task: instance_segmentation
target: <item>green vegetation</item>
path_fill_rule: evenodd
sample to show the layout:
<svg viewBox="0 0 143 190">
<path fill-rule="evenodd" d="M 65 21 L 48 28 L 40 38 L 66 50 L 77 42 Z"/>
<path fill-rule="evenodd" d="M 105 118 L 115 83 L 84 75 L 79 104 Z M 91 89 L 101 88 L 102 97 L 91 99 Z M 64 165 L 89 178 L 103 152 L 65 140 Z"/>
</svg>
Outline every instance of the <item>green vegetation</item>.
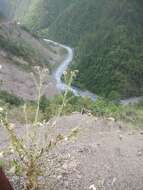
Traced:
<svg viewBox="0 0 143 190">
<path fill-rule="evenodd" d="M 60 143 L 68 140 L 69 141 L 77 136 L 80 130 L 78 127 L 73 129 L 64 135 L 60 133 L 53 135 L 51 130 L 55 130 L 53 126 L 56 126 L 57 120 L 59 116 L 64 115 L 70 113 L 74 111 L 79 111 L 83 114 L 87 114 L 91 117 L 95 116 L 102 117 L 106 117 L 105 121 L 110 120 L 119 119 L 123 119 L 129 124 L 136 125 L 136 127 L 142 127 L 143 117 L 140 116 L 143 114 L 143 104 L 141 101 L 139 105 L 130 106 L 130 111 L 128 106 L 123 106 L 109 101 L 104 99 L 98 99 L 94 103 L 91 99 L 72 96 L 74 95 L 67 90 L 64 93 L 49 100 L 44 96 L 42 96 L 42 87 L 45 80 L 44 79 L 47 75 L 47 69 L 42 70 L 40 67 L 36 69 L 39 76 L 36 81 L 37 91 L 37 97 L 35 102 L 28 102 L 25 104 L 23 104 L 23 100 L 16 97 L 5 92 L 0 92 L 0 100 L 4 102 L 0 107 L 0 119 L 1 125 L 7 132 L 9 137 L 10 145 L 5 148 L 1 149 L 0 154 L 0 164 L 7 170 L 9 174 L 16 176 L 19 183 L 22 178 L 22 185 L 28 190 L 43 188 L 49 188 L 47 181 L 47 173 L 46 171 L 51 169 L 49 166 L 49 162 L 51 162 L 51 150 Z M 12 122 L 14 118 L 14 120 L 18 121 L 19 117 L 23 117 L 24 123 L 20 129 L 22 133 L 21 135 L 17 132 L 16 125 L 17 124 L 11 123 L 10 116 L 12 116 Z M 64 79 L 67 79 L 67 83 L 71 85 L 72 80 L 75 76 L 75 72 L 71 72 L 71 76 L 69 78 L 66 74 Z M 7 111 L 7 103 L 11 105 Z M 45 122 L 49 120 L 49 119 L 53 119 L 49 122 Z M 14 111 L 15 107 L 17 109 L 15 113 Z M 10 115 L 11 113 L 17 115 Z M 111 118 L 112 115 L 115 118 Z M 19 124 L 22 124 L 21 120 Z M 41 178 L 43 179 L 41 184 Z M 22 188 L 19 186 L 20 190 Z M 53 163 L 53 156 L 52 161 Z"/>
<path fill-rule="evenodd" d="M 103 99 L 99 98 L 94 103 L 91 99 L 87 98 L 76 97 L 69 93 L 68 96 L 68 100 L 69 100 L 63 110 L 62 114 L 66 115 L 75 112 L 82 112 L 82 110 L 85 110 L 86 114 L 90 113 L 94 116 L 99 117 L 112 117 L 119 121 L 122 121 L 126 123 L 130 126 L 133 126 L 133 128 L 137 127 L 142 128 L 143 116 L 143 103 L 141 102 L 137 104 L 133 105 L 124 105 L 116 104 L 106 99 Z M 42 119 L 48 120 L 56 115 L 58 109 L 61 105 L 62 101 L 62 97 L 63 96 L 59 95 L 50 100 L 49 100 L 44 97 L 41 100 L 40 105 L 40 109 L 42 117 Z"/>
<path fill-rule="evenodd" d="M 43 94 L 46 82 L 45 78 L 48 77 L 48 70 L 39 66 L 34 68 L 33 77 L 37 91 L 36 101 L 25 101 L 21 98 L 4 91 L 0 91 L 0 125 L 6 129 L 9 135 L 11 142 L 11 146 L 6 149 L 0 151 L 0 157 L 5 160 L 6 157 L 5 169 L 15 175 L 22 182 L 25 189 L 38 189 L 47 185 L 46 189 L 50 188 L 47 184 L 49 181 L 45 176 L 51 169 L 47 163 L 55 161 L 49 153 L 59 142 L 69 140 L 78 133 L 78 129 L 74 129 L 71 134 L 65 136 L 61 134 L 53 135 L 50 134 L 57 122 L 57 119 L 62 115 L 66 115 L 75 112 L 79 112 L 83 114 L 88 114 L 92 119 L 104 118 L 104 121 L 121 121 L 129 127 L 142 128 L 143 118 L 143 101 L 133 105 L 122 105 L 117 101 L 122 98 L 141 95 L 143 92 L 143 28 L 142 12 L 143 4 L 142 0 L 107 0 L 24 0 L 21 1 L 17 0 L 8 1 L 11 3 L 12 11 L 10 14 L 18 21 L 22 23 L 22 27 L 29 32 L 36 34 L 49 36 L 55 40 L 69 44 L 77 49 L 74 62 L 70 69 L 79 71 L 75 80 L 75 72 L 67 73 L 63 80 L 70 86 L 72 83 L 77 86 L 84 89 L 88 89 L 103 97 L 93 101 L 86 97 L 75 97 L 72 93 L 67 91 L 48 100 Z M 4 28 L 0 26 L 0 49 L 4 50 L 8 56 L 7 58 L 15 59 L 15 63 L 20 62 L 20 58 L 31 65 L 46 63 L 40 52 L 31 45 L 27 39 L 29 34 L 24 31 L 26 38 L 21 38 L 21 30 L 15 22 L 4 24 Z M 14 121 L 23 126 L 20 135 L 16 133 Z M 9 27 L 12 23 L 15 29 Z M 52 173 L 55 173 L 53 169 Z"/>
<path fill-rule="evenodd" d="M 96 117 L 106 117 L 104 118 L 112 117 L 119 121 L 123 121 L 125 123 L 130 127 L 131 126 L 134 128 L 142 128 L 143 116 L 143 103 L 141 100 L 138 104 L 130 105 L 120 105 L 119 103 L 115 103 L 110 101 L 106 99 L 98 98 L 95 102 L 88 98 L 77 97 L 73 96 L 73 94 L 69 92 L 67 96 L 67 100 L 66 104 L 63 108 L 62 115 L 67 115 L 76 112 L 82 113 L 82 111 L 85 111 L 85 114 L 91 114 Z M 44 96 L 42 96 L 40 101 L 39 120 L 42 121 L 44 120 L 47 121 L 57 115 L 60 108 L 63 102 L 63 93 L 62 95 L 58 95 L 51 99 L 48 99 Z M 11 109 L 8 111 L 8 115 L 10 119 L 14 118 L 18 121 L 24 124 L 25 120 L 25 119 L 24 115 L 20 115 L 23 110 L 23 105 L 24 103 L 22 99 L 14 96 L 5 92 L 1 92 L 0 95 L 0 99 L 4 102 L 0 105 L 4 105 L 7 104 L 7 106 Z M 27 106 L 26 106 L 28 122 L 33 122 L 34 120 L 34 111 L 36 108 L 36 103 L 34 102 L 27 102 Z"/>
<path fill-rule="evenodd" d="M 13 60 L 13 62 L 24 69 L 30 70 L 33 66 L 38 65 L 45 65 L 49 66 L 49 64 L 46 56 L 42 55 L 42 54 L 39 49 L 32 44 L 32 39 L 31 41 L 28 39 L 23 35 L 24 31 L 18 27 L 15 23 L 13 23 L 6 25 L 2 24 L 0 27 L 0 49 L 4 50 L 7 54 L 8 58 Z M 38 43 L 38 39 L 35 39 L 37 42 Z M 40 40 L 39 43 L 40 45 Z"/>
<path fill-rule="evenodd" d="M 120 120 L 131 124 L 134 128 L 137 127 L 142 127 L 142 120 L 143 122 L 142 116 L 143 104 L 139 104 L 124 106 L 119 104 L 115 104 L 107 100 L 103 99 L 99 99 L 95 102 L 94 102 L 90 99 L 86 98 L 76 97 L 69 93 L 67 97 L 68 101 L 64 107 L 61 115 L 68 115 L 72 113 L 77 112 L 82 113 L 82 111 L 85 111 L 85 114 L 91 114 L 96 117 L 107 117 L 105 118 L 112 117 L 116 119 L 116 120 Z M 23 108 L 25 101 L 21 98 L 15 96 L 4 91 L 0 92 L 0 106 L 4 106 L 7 110 L 8 107 L 8 117 L 11 121 L 14 117 L 18 122 L 22 123 L 25 123 L 25 116 L 20 112 L 23 112 Z M 63 97 L 62 95 L 57 95 L 59 96 L 56 96 L 52 99 L 48 99 L 44 96 L 42 97 L 40 102 L 39 117 L 39 121 L 44 121 L 42 120 L 48 121 L 56 115 L 58 114 L 58 111 L 62 105 Z M 29 123 L 33 122 L 34 120 L 36 106 L 36 102 L 31 101 L 27 101 L 26 103 L 27 119 Z"/>
<path fill-rule="evenodd" d="M 1 102 L 0 103 L 2 107 L 9 107 L 8 114 L 8 118 L 10 119 L 14 118 L 21 123 L 25 123 L 25 115 L 21 114 L 22 111 L 26 112 L 26 120 L 28 123 L 32 123 L 40 121 L 40 122 L 44 121 L 48 121 L 56 116 L 58 117 L 62 115 L 66 115 L 75 112 L 79 112 L 79 113 L 92 115 L 98 117 L 106 117 L 104 118 L 112 117 L 116 119 L 116 120 L 120 120 L 128 123 L 135 127 L 142 127 L 143 117 L 143 101 L 141 101 L 137 104 L 131 105 L 122 105 L 117 101 L 111 101 L 108 99 L 98 98 L 94 101 L 87 97 L 83 97 L 75 96 L 67 90 L 61 94 L 54 97 L 48 100 L 42 93 L 42 87 L 47 76 L 47 69 L 42 69 L 39 67 L 35 67 L 35 74 L 33 74 L 34 80 L 37 87 L 37 101 L 25 101 L 21 98 L 3 91 L 0 92 L 0 98 Z M 68 86 L 70 86 L 72 82 L 75 77 L 75 72 L 71 72 L 71 76 L 69 73 L 64 75 L 64 79 Z M 35 112 L 37 116 L 35 120 Z M 36 77 L 37 75 L 42 77 Z"/>
<path fill-rule="evenodd" d="M 75 97 L 72 93 L 68 93 L 67 100 L 68 100 L 64 108 L 62 113 L 63 115 L 68 114 L 75 112 L 79 112 L 81 113 L 84 109 L 86 114 L 90 113 L 94 116 L 99 117 L 112 117 L 119 121 L 123 121 L 123 122 L 128 124 L 128 126 L 132 126 L 134 128 L 142 128 L 143 116 L 143 103 L 141 100 L 138 104 L 130 105 L 123 105 L 109 101 L 110 100 L 100 98 L 95 101 L 93 101 L 89 98 Z M 48 120 L 56 115 L 57 113 L 58 108 L 62 105 L 63 95 L 59 95 L 52 98 L 54 99 L 49 100 L 45 97 L 41 97 L 40 107 L 41 115 L 43 116 L 42 119 Z"/>
<path fill-rule="evenodd" d="M 74 83 L 81 88 L 87 89 L 101 96 L 111 98 L 124 98 L 134 96 L 140 96 L 143 92 L 143 58 L 142 54 L 143 44 L 143 39 L 142 35 L 143 31 L 143 19 L 142 21 L 143 13 L 143 4 L 141 0 L 128 0 L 124 1 L 112 0 L 107 1 L 105 0 L 74 0 L 70 1 L 62 0 L 38 0 L 28 1 L 20 1 L 15 8 L 15 10 L 22 10 L 16 13 L 17 18 L 20 18 L 22 23 L 31 30 L 38 31 L 39 35 L 47 36 L 57 41 L 68 44 L 77 48 L 74 68 L 78 69 L 79 73 Z"/>
<path fill-rule="evenodd" d="M 15 13 L 14 17 L 21 21 L 24 26 L 30 30 L 34 30 L 41 34 L 49 36 L 55 40 L 74 46 L 77 50 L 75 60 L 72 69 L 77 69 L 79 72 L 75 81 L 74 80 L 74 85 L 78 86 L 81 88 L 88 89 L 103 97 L 110 99 L 116 99 L 134 96 L 140 96 L 143 92 L 143 58 L 142 54 L 143 44 L 143 39 L 142 35 L 143 31 L 143 22 L 142 18 L 143 14 L 142 10 L 143 4 L 141 0 L 135 0 L 137 1 L 129 0 L 123 1 L 111 0 L 107 1 L 103 0 L 74 0 L 70 1 L 62 0 L 49 0 L 17 1 L 11 1 L 13 9 Z M 17 50 L 17 42 L 16 44 L 16 53 L 20 54 L 29 52 L 23 46 L 21 47 L 22 51 Z M 9 45 L 8 50 L 11 49 L 15 51 L 12 44 L 6 43 Z M 60 100 L 56 96 L 55 102 Z"/>
<path fill-rule="evenodd" d="M 15 12 L 14 17 L 24 25 L 22 26 L 32 32 L 34 31 L 44 36 L 48 36 L 53 39 L 63 43 L 66 43 L 76 48 L 76 53 L 74 63 L 70 69 L 79 70 L 77 77 L 74 81 L 74 85 L 84 89 L 88 89 L 93 92 L 109 100 L 115 99 L 115 100 L 132 96 L 140 96 L 143 92 L 143 58 L 142 54 L 143 44 L 143 22 L 142 18 L 143 14 L 142 10 L 143 4 L 141 0 L 135 0 L 137 1 L 129 0 L 124 1 L 112 0 L 107 1 L 105 0 L 74 0 L 70 1 L 64 0 L 32 0 L 20 1 L 14 0 L 12 5 Z M 110 115 L 110 110 L 118 110 L 113 113 L 119 113 L 121 106 L 116 105 L 106 100 L 99 100 L 95 103 L 91 103 L 86 100 L 90 106 L 89 108 L 94 113 L 105 114 Z M 41 108 L 46 118 L 50 118 L 54 113 L 55 108 L 62 98 L 59 96 L 49 100 L 41 100 L 46 103 L 46 108 Z M 80 111 L 83 106 L 84 108 L 84 101 L 75 97 L 75 104 L 69 102 L 65 112 Z M 20 53 L 27 52 L 25 50 L 21 52 L 15 51 Z"/>
<path fill-rule="evenodd" d="M 68 93 L 67 100 L 68 100 L 63 110 L 63 113 L 61 114 L 69 114 L 73 112 L 82 112 L 83 109 L 87 110 L 87 114 L 88 112 L 90 113 L 97 116 L 116 116 L 117 112 L 118 114 L 121 107 L 118 104 L 117 105 L 111 102 L 107 101 L 103 99 L 98 99 L 98 100 L 94 102 L 90 99 L 89 98 L 75 97 L 72 93 Z M 57 108 L 61 106 L 63 95 L 59 95 L 52 98 L 54 99 L 48 100 L 44 97 L 42 97 L 40 104 L 40 108 L 41 110 L 44 114 L 45 119 L 48 119 L 52 117 L 56 114 Z"/>
<path fill-rule="evenodd" d="M 16 40 L 18 39 L 12 40 L 14 39 L 10 40 L 12 39 L 6 39 L 0 36 L 0 48 L 1 48 L 10 53 L 16 56 L 20 56 L 26 58 L 28 60 L 30 59 L 34 52 L 34 50 L 32 53 L 33 48 L 32 50 L 32 47 L 29 46 L 31 45 L 27 43 L 23 40 L 21 39 Z"/>
<path fill-rule="evenodd" d="M 0 91 L 0 100 L 2 104 L 7 104 L 11 106 L 20 106 L 24 104 L 24 100 L 21 98 L 9 93 L 5 91 Z"/>
<path fill-rule="evenodd" d="M 91 0 L 92 1 L 83 0 L 76 3 L 65 11 L 49 29 L 49 35 L 54 39 L 58 41 L 72 45 L 77 47 L 76 59 L 73 68 L 79 70 L 79 73 L 75 82 L 75 85 L 89 90 L 105 97 L 119 97 L 123 98 L 133 96 L 140 96 L 143 92 L 143 56 L 142 58 L 143 40 L 142 34 L 143 32 L 143 13 L 142 11 L 143 5 L 141 1 L 112 1 L 114 0 L 107 1 L 103 0 L 99 1 Z"/>
<path fill-rule="evenodd" d="M 30 0 L 32 1 L 26 0 L 19 1 L 17 0 L 8 0 L 10 7 L 10 11 L 14 18 L 15 19 L 21 22 L 21 24 L 23 24 L 29 29 L 33 31 L 44 29 L 50 26 L 57 18 L 63 11 L 67 7 L 73 2 L 73 0 L 69 1 L 65 0 Z"/>
</svg>

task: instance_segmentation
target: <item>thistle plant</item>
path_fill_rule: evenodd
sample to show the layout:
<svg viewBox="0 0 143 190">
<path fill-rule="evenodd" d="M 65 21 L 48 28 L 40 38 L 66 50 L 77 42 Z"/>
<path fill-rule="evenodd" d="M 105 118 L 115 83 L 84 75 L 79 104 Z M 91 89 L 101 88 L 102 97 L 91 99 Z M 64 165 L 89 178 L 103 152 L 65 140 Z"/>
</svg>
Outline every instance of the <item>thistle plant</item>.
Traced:
<svg viewBox="0 0 143 190">
<path fill-rule="evenodd" d="M 64 108 L 67 104 L 69 100 L 68 95 L 69 92 L 73 81 L 76 76 L 76 73 L 79 71 L 76 70 L 74 71 L 69 72 L 69 73 L 65 71 L 63 74 L 64 78 L 64 82 L 66 83 L 67 87 L 64 92 L 62 96 L 62 105 L 61 103 L 60 107 L 58 111 L 58 114 L 56 115 L 61 116 L 62 112 L 63 112 Z"/>
<path fill-rule="evenodd" d="M 39 67 L 35 67 L 34 73 L 32 73 L 32 77 L 35 83 L 36 88 L 37 92 L 36 101 L 35 117 L 33 122 L 29 123 L 27 115 L 27 106 L 25 103 L 23 110 L 25 117 L 25 124 L 21 130 L 23 134 L 19 135 L 16 131 L 16 126 L 10 122 L 9 122 L 6 111 L 0 108 L 0 118 L 1 124 L 6 130 L 9 136 L 11 144 L 9 148 L 5 151 L 0 153 L 0 158 L 7 154 L 10 158 L 9 163 L 10 161 L 9 167 L 10 167 L 9 171 L 20 178 L 22 181 L 23 186 L 22 187 L 23 190 L 35 190 L 39 188 L 44 188 L 47 182 L 44 179 L 45 169 L 44 156 L 48 154 L 57 144 L 66 139 L 69 139 L 74 136 L 78 131 L 74 130 L 66 137 L 60 134 L 58 134 L 55 138 L 51 140 L 47 138 L 47 130 L 43 130 L 42 135 L 40 130 L 44 128 L 50 124 L 53 127 L 57 121 L 55 119 L 52 124 L 50 123 L 40 122 L 39 120 L 40 100 L 44 93 L 46 88 L 45 83 L 47 79 L 48 73 L 48 69 L 43 69 Z M 69 90 L 68 87 L 63 95 L 62 99 L 62 103 L 59 108 L 57 112 L 57 119 L 61 115 L 65 106 L 68 101 L 67 95 Z M 64 76 L 68 86 L 70 86 L 74 77 L 76 73 L 72 72 L 68 80 L 66 72 Z"/>
</svg>

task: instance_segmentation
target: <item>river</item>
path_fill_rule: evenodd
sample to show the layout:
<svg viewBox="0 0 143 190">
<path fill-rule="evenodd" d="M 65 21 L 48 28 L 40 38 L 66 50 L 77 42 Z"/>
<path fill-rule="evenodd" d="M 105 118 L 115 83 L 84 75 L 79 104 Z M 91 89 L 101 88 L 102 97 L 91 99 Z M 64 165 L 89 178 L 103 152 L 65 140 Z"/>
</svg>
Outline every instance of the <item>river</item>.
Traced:
<svg viewBox="0 0 143 190">
<path fill-rule="evenodd" d="M 76 87 L 72 86 L 70 87 L 63 82 L 62 79 L 61 79 L 64 72 L 67 71 L 68 68 L 72 61 L 74 57 L 74 50 L 71 48 L 67 46 L 53 41 L 48 39 L 44 39 L 45 42 L 51 43 L 56 46 L 58 46 L 67 50 L 67 54 L 64 60 L 55 71 L 53 75 L 54 75 L 54 79 L 56 80 L 56 85 L 57 89 L 61 91 L 65 91 L 67 89 L 72 92 L 75 96 L 87 97 L 91 98 L 94 102 L 97 98 L 97 95 L 89 91 L 88 90 L 84 91 Z M 126 104 L 131 104 L 139 102 L 143 97 L 132 97 L 127 99 L 121 100 L 120 99 L 121 104 L 128 105 Z"/>
<path fill-rule="evenodd" d="M 60 47 L 65 49 L 67 50 L 67 54 L 64 60 L 55 71 L 54 74 L 53 74 L 56 81 L 56 85 L 57 89 L 61 91 L 65 91 L 67 89 L 70 91 L 76 96 L 88 97 L 92 99 L 92 100 L 96 100 L 97 96 L 95 94 L 88 91 L 84 91 L 76 87 L 72 86 L 70 87 L 63 82 L 61 78 L 62 78 L 63 73 L 67 70 L 72 61 L 74 57 L 74 50 L 71 48 L 65 45 L 60 44 L 51 40 L 45 39 L 43 40 L 49 43 L 51 43 L 56 46 L 60 46 Z"/>
</svg>

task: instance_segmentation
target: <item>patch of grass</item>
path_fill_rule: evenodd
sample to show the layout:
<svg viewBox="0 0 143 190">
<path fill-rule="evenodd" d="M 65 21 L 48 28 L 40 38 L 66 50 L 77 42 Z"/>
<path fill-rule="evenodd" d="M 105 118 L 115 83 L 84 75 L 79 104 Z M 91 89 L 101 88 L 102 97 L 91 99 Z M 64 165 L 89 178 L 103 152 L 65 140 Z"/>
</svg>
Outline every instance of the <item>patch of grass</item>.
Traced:
<svg viewBox="0 0 143 190">
<path fill-rule="evenodd" d="M 28 61 L 26 62 L 31 63 L 27 66 L 29 67 L 33 65 L 36 65 L 37 63 L 41 63 L 43 60 L 41 62 L 40 57 L 38 50 L 37 52 L 35 48 L 34 50 L 31 45 L 22 39 L 6 39 L 2 37 L 0 37 L 0 47 L 9 53 L 9 57 L 12 58 L 12 56 L 15 56 L 23 58 L 23 60 Z"/>
<path fill-rule="evenodd" d="M 16 106 L 16 107 L 24 104 L 24 100 L 21 98 L 9 93 L 5 91 L 0 91 L 0 100 L 12 106 Z"/>
<path fill-rule="evenodd" d="M 140 101 L 139 103 L 132 105 L 122 106 L 122 110 L 119 114 L 119 119 L 122 120 L 127 123 L 134 128 L 143 128 L 143 124 L 142 126 L 143 120 L 143 101 Z"/>
<path fill-rule="evenodd" d="M 7 26 L 10 28 L 6 29 L 5 29 L 3 25 L 1 26 L 0 27 L 0 49 L 2 49 L 7 52 L 7 54 L 8 58 L 13 60 L 13 62 L 24 69 L 29 70 L 31 70 L 33 66 L 38 65 L 49 66 L 49 62 L 46 57 L 43 56 L 38 48 L 39 47 L 34 47 L 31 42 L 26 39 L 22 36 L 23 32 L 23 31 L 15 27 Z"/>
<path fill-rule="evenodd" d="M 88 114 L 88 112 L 95 116 L 100 117 L 113 117 L 117 120 L 120 120 L 126 123 L 130 124 L 135 127 L 140 128 L 142 127 L 143 119 L 143 103 L 141 102 L 137 104 L 129 105 L 122 105 L 118 103 L 115 103 L 111 101 L 105 99 L 99 98 L 95 101 L 90 100 L 92 99 L 87 98 L 77 97 L 73 96 L 73 94 L 69 92 L 67 96 L 67 101 L 62 113 L 64 115 L 69 114 L 73 112 L 82 112 L 83 108 Z M 63 95 L 59 95 L 52 98 L 54 99 L 48 100 L 44 95 L 41 99 L 40 104 L 40 109 L 43 114 L 44 120 L 48 120 L 56 114 L 56 110 L 61 106 L 62 100 Z"/>
<path fill-rule="evenodd" d="M 82 110 L 85 110 L 85 112 L 90 113 L 94 116 L 99 117 L 113 117 L 117 120 L 123 121 L 125 123 L 135 128 L 142 128 L 143 118 L 143 101 L 137 104 L 129 105 L 121 105 L 105 99 L 99 98 L 95 101 L 93 101 L 90 99 L 86 97 L 76 97 L 70 92 L 68 92 L 67 97 L 67 101 L 63 108 L 62 115 L 66 115 L 70 114 L 74 112 L 82 112 Z M 8 93 L 9 92 L 1 91 L 0 94 L 0 100 L 1 105 L 6 105 L 10 108 L 8 112 L 9 118 L 14 118 L 20 122 L 23 123 L 25 122 L 25 116 L 20 114 L 23 110 L 24 100 L 21 98 Z M 39 111 L 39 119 L 40 121 L 45 120 L 47 121 L 59 113 L 56 111 L 60 109 L 63 101 L 63 94 L 55 96 L 52 99 L 48 99 L 44 96 L 42 96 L 40 100 Z M 36 107 L 36 102 L 32 101 L 28 101 L 26 106 L 27 112 L 28 121 L 33 123 L 34 117 L 34 111 Z"/>
</svg>

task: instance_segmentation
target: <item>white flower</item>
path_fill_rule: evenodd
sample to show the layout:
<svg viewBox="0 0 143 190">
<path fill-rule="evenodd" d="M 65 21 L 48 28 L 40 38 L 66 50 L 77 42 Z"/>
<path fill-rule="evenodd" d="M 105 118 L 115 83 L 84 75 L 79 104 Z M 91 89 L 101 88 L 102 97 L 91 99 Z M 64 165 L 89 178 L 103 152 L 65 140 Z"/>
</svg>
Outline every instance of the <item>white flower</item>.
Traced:
<svg viewBox="0 0 143 190">
<path fill-rule="evenodd" d="M 64 140 L 67 141 L 68 141 L 68 137 L 65 137 Z"/>
<path fill-rule="evenodd" d="M 0 153 L 0 158 L 3 158 L 4 154 L 4 152 L 2 150 Z"/>
<path fill-rule="evenodd" d="M 40 66 L 34 66 L 34 70 L 36 71 L 40 71 Z"/>
<path fill-rule="evenodd" d="M 16 168 L 14 165 L 12 168 L 11 166 L 11 169 L 9 171 L 10 174 L 15 174 Z"/>
<path fill-rule="evenodd" d="M 0 65 L 0 69 L 2 69 L 2 65 Z"/>
<path fill-rule="evenodd" d="M 12 123 L 10 123 L 9 129 L 12 130 L 14 129 L 15 125 Z"/>
<path fill-rule="evenodd" d="M 67 75 L 67 71 L 65 71 L 64 70 L 63 75 Z"/>
<path fill-rule="evenodd" d="M 46 69 L 45 67 L 44 72 L 49 73 L 49 69 L 47 67 Z"/>
<path fill-rule="evenodd" d="M 1 106 L 0 108 L 0 112 L 3 112 L 3 108 Z"/>
<path fill-rule="evenodd" d="M 10 151 L 12 154 L 15 152 L 13 148 L 11 148 Z"/>
<path fill-rule="evenodd" d="M 115 118 L 111 117 L 109 117 L 108 120 L 109 121 L 115 122 Z"/>
<path fill-rule="evenodd" d="M 92 185 L 90 185 L 89 189 L 92 190 L 97 190 L 97 189 L 93 183 Z"/>
</svg>

